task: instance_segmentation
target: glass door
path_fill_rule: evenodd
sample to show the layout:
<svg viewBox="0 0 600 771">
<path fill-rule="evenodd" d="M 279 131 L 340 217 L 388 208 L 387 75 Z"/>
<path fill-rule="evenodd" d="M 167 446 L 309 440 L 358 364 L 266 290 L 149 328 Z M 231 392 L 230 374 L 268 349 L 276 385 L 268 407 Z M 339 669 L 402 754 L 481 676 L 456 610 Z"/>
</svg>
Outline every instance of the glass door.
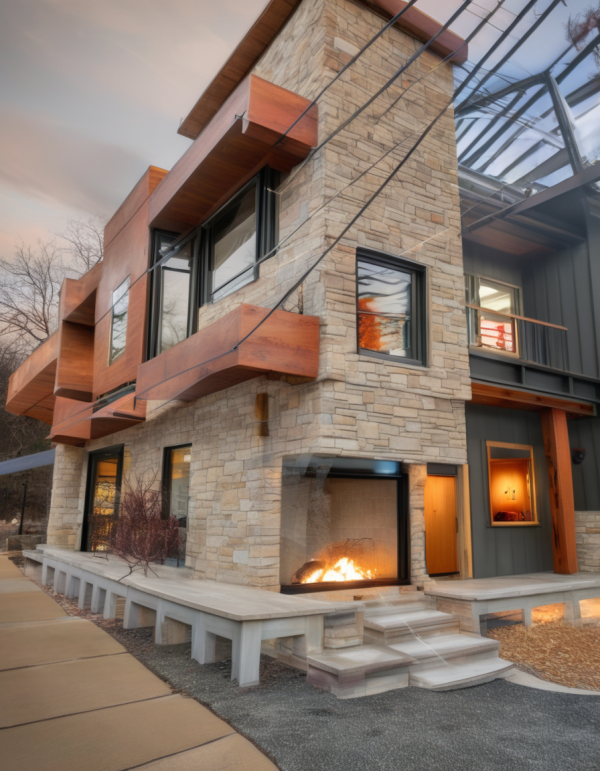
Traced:
<svg viewBox="0 0 600 771">
<path fill-rule="evenodd" d="M 82 541 L 82 551 L 107 551 L 110 532 L 118 514 L 118 500 L 121 486 L 123 447 L 115 447 L 89 454 L 88 480 Z"/>
</svg>

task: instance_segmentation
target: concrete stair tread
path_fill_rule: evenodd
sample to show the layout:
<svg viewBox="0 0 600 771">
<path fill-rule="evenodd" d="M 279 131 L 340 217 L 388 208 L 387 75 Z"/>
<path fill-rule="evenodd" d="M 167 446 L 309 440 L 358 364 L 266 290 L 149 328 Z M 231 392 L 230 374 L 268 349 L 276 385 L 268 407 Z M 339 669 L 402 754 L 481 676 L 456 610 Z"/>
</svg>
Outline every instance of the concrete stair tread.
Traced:
<svg viewBox="0 0 600 771">
<path fill-rule="evenodd" d="M 447 690 L 478 685 L 494 679 L 509 671 L 513 667 L 512 663 L 495 657 L 491 657 L 471 662 L 457 665 L 450 664 L 443 664 L 437 667 L 418 672 L 410 675 L 410 685 L 433 690 Z"/>
<path fill-rule="evenodd" d="M 491 639 L 463 634 L 448 634 L 429 637 L 424 640 L 417 638 L 412 638 L 402 642 L 390 644 L 388 647 L 412 657 L 418 661 L 432 657 L 437 658 L 456 657 L 462 655 L 473 655 L 486 652 L 495 653 L 499 647 L 499 642 Z"/>
<path fill-rule="evenodd" d="M 407 612 L 402 612 L 394 611 L 388 614 L 364 618 L 364 627 L 384 632 L 393 629 L 406 629 L 408 631 L 430 625 L 435 625 L 443 623 L 457 623 L 451 614 L 441 612 L 436 610 L 425 609 Z"/>
<path fill-rule="evenodd" d="M 307 660 L 309 665 L 336 675 L 348 675 L 358 673 L 368 674 L 374 672 L 389 670 L 409 665 L 415 662 L 413 658 L 401 652 L 393 650 L 386 646 L 372 645 L 361 645 L 316 655 L 310 655 Z"/>
</svg>

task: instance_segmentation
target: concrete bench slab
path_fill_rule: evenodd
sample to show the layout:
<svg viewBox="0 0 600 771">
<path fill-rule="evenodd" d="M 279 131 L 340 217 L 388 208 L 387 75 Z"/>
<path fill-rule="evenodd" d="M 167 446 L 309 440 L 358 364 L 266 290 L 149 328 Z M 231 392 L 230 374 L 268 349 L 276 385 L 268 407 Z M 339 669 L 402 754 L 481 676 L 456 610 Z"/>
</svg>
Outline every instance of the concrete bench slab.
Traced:
<svg viewBox="0 0 600 771">
<path fill-rule="evenodd" d="M 172 689 L 149 671 L 131 655 L 123 653 L 110 656 L 104 656 L 0 672 L 0 728 L 56 718 L 60 716 L 100 709 L 170 694 Z"/>
<path fill-rule="evenodd" d="M 0 660 L 0 670 L 7 670 L 76 659 L 84 659 L 96 656 L 106 656 L 125 653 L 125 648 L 91 622 L 83 619 L 66 617 L 63 619 L 20 625 L 0 627 L 0 649 L 2 653 Z"/>
</svg>

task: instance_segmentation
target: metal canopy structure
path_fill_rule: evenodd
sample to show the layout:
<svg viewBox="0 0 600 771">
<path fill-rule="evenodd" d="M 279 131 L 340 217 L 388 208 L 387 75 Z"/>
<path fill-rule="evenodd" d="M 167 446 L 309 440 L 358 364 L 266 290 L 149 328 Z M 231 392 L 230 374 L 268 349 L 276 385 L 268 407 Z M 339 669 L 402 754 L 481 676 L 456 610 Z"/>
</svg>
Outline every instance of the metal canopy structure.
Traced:
<svg viewBox="0 0 600 771">
<path fill-rule="evenodd" d="M 522 30 L 522 34 L 480 81 L 475 89 L 455 108 L 459 162 L 462 169 L 498 182 L 503 189 L 509 186 L 515 200 L 547 189 L 585 170 L 600 161 L 600 62 L 600 34 L 591 33 L 578 49 L 569 43 L 556 58 L 541 70 L 518 80 L 511 76 L 515 61 L 525 61 L 528 66 L 520 65 L 520 70 L 531 70 L 531 61 L 548 59 L 542 41 L 557 34 L 557 26 L 564 31 L 568 15 L 560 0 L 551 0 L 540 14 L 533 8 L 534 17 Z M 535 51 L 532 46 L 540 46 L 539 57 Z"/>
<path fill-rule="evenodd" d="M 5 461 L 0 463 L 0 476 L 8 475 L 44 466 L 53 465 L 55 461 L 55 449 L 20 457 Z"/>
</svg>

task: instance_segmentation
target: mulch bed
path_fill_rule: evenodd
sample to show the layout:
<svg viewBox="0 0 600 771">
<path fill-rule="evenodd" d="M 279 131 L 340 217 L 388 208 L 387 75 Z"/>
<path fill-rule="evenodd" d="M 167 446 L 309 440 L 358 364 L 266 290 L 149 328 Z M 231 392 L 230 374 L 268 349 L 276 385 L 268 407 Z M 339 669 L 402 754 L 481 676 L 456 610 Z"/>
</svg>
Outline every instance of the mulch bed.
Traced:
<svg viewBox="0 0 600 771">
<path fill-rule="evenodd" d="M 488 637 L 501 641 L 500 657 L 513 662 L 521 669 L 545 680 L 569 687 L 600 691 L 600 627 L 578 627 L 572 626 L 561 620 L 553 620 L 528 627 L 518 625 L 496 628 L 488 631 Z"/>
</svg>

